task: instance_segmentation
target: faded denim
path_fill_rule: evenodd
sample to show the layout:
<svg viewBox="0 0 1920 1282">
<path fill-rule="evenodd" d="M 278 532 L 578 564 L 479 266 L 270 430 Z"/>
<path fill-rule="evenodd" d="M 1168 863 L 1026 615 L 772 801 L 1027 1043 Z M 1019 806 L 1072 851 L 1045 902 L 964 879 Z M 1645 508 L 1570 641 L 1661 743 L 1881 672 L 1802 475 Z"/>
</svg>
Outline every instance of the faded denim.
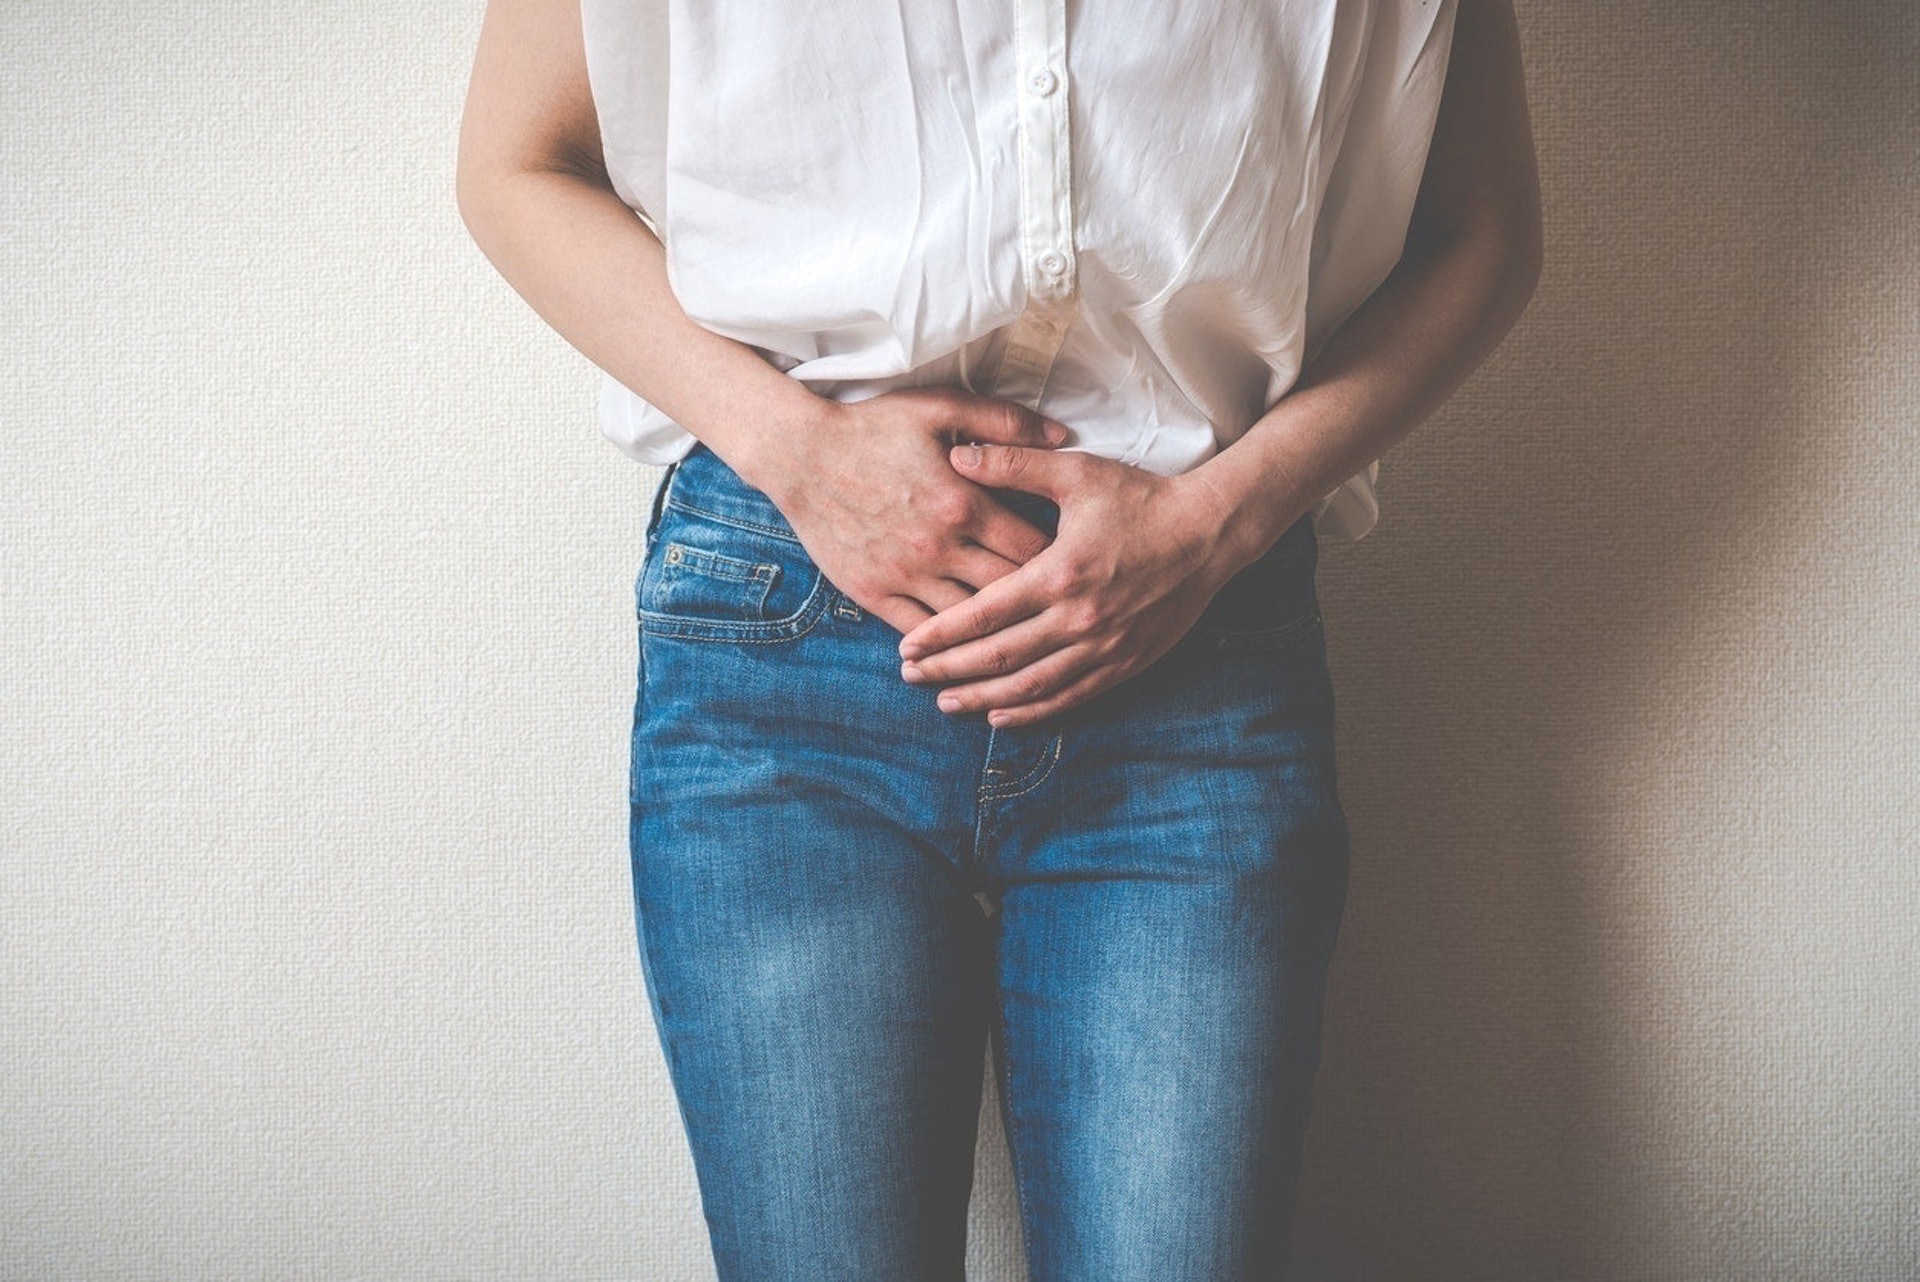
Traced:
<svg viewBox="0 0 1920 1282">
<path fill-rule="evenodd" d="M 640 649 L 631 779 L 631 854 L 643 977 L 693 1153 L 717 1270 L 729 1282 L 905 1282 L 960 1279 L 985 1048 L 991 1044 L 1033 1282 L 1202 1282 L 1282 1276 L 1321 1026 L 1323 989 L 1347 890 L 1348 832 L 1336 785 L 1333 694 L 1315 585 L 1316 535 L 1307 516 L 1225 588 L 1188 636 L 1145 672 L 1042 725 L 1003 730 L 937 710 L 934 689 L 899 677 L 898 634 L 825 580 L 772 502 L 701 445 L 672 470 L 655 503 L 636 587 Z M 1058 510 L 1035 495 L 1000 496 L 1050 531 Z"/>
</svg>

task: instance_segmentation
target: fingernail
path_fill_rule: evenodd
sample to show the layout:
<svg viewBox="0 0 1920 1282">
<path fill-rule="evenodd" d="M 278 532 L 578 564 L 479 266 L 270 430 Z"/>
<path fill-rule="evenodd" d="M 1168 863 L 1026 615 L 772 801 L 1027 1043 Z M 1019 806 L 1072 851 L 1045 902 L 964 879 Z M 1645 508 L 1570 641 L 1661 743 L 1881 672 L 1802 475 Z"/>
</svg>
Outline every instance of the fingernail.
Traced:
<svg viewBox="0 0 1920 1282">
<path fill-rule="evenodd" d="M 944 693 L 937 698 L 937 704 L 943 711 L 952 712 L 960 711 L 960 700 L 957 696 L 950 693 Z"/>
<path fill-rule="evenodd" d="M 901 673 L 904 679 L 911 680 L 919 679 L 922 675 L 922 671 L 917 664 L 909 660 L 902 664 Z"/>
<path fill-rule="evenodd" d="M 986 717 L 990 725 L 997 727 L 1005 726 L 1011 719 L 1010 714 L 1000 711 L 993 711 Z"/>
<path fill-rule="evenodd" d="M 924 656 L 925 651 L 918 642 L 903 642 L 899 648 L 899 653 L 904 660 L 914 660 Z"/>
<path fill-rule="evenodd" d="M 1044 427 L 1043 434 L 1046 441 L 1051 444 L 1061 444 L 1067 440 L 1069 433 L 1066 427 L 1056 422 L 1048 421 Z"/>
<path fill-rule="evenodd" d="M 977 467 L 981 465 L 983 457 L 981 447 L 973 442 L 956 448 L 955 458 L 962 466 Z"/>
</svg>

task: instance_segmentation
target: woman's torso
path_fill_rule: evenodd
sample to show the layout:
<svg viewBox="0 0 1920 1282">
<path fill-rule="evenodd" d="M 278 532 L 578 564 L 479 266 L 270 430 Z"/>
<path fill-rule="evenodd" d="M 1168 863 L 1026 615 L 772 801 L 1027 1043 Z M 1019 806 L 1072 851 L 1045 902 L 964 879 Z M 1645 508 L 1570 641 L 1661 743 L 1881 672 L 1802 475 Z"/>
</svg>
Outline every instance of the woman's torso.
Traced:
<svg viewBox="0 0 1920 1282">
<path fill-rule="evenodd" d="M 661 234 L 677 299 L 701 325 L 754 347 L 819 393 L 848 401 L 907 386 L 950 385 L 1021 401 L 1074 428 L 1070 445 L 1168 475 L 1192 468 L 1232 442 L 1292 386 L 1304 362 L 1385 277 L 1400 255 L 1445 75 L 1454 0 L 1332 0 L 1180 6 L 1154 0 L 1070 6 L 1063 0 L 969 0 L 952 6 L 851 0 L 797 9 L 745 0 L 582 0 L 587 60 L 614 189 Z M 684 456 L 694 438 L 610 377 L 601 400 L 601 428 L 633 457 L 657 464 Z M 1361 538 L 1377 519 L 1374 464 L 1319 501 L 1315 525 L 1333 538 Z"/>
</svg>

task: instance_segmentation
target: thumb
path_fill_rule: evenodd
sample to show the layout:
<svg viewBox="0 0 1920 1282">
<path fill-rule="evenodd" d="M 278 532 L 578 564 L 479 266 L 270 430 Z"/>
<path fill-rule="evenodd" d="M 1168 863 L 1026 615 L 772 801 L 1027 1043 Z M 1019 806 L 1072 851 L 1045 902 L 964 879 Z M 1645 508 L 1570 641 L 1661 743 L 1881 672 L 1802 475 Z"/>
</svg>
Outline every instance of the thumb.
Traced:
<svg viewBox="0 0 1920 1282">
<path fill-rule="evenodd" d="M 971 443 L 953 446 L 949 457 L 958 471 L 984 486 L 1021 490 L 1059 501 L 1070 487 L 1070 468 L 1083 457 L 1073 453 L 1006 445 L 983 445 Z"/>
</svg>

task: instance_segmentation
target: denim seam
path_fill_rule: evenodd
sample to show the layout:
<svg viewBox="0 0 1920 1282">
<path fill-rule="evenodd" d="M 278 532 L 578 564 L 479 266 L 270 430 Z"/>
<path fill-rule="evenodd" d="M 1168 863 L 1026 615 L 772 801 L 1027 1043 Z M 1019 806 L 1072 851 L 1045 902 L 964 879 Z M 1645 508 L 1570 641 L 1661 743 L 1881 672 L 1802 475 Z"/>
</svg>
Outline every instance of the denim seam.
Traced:
<svg viewBox="0 0 1920 1282">
<path fill-rule="evenodd" d="M 666 502 L 667 506 L 723 524 L 763 534 L 800 545 L 800 541 L 793 531 L 753 521 L 748 518 L 720 514 L 698 506 L 676 496 L 670 496 Z"/>
<path fill-rule="evenodd" d="M 661 621 L 661 616 L 643 616 L 640 621 L 650 635 L 659 638 L 709 642 L 737 645 L 779 644 L 798 640 L 812 630 L 812 623 L 796 631 L 769 636 L 755 635 L 741 635 L 680 628 Z"/>
<path fill-rule="evenodd" d="M 641 610 L 639 616 L 640 623 L 654 636 L 744 644 L 772 644 L 790 642 L 806 635 L 826 616 L 835 592 L 822 575 L 799 610 L 781 620 L 746 622 L 695 619 L 687 616 Z"/>
<path fill-rule="evenodd" d="M 1012 1039 L 1008 1030 L 1005 993 L 996 982 L 993 1006 L 993 1017 L 997 1027 L 1000 1052 L 997 1065 L 1001 1117 L 1013 1176 L 1022 1232 L 1023 1262 L 1030 1266 L 1035 1240 L 1027 1180 L 1021 1158 L 1021 1145 L 1016 1132 L 1020 1129 L 1012 1092 L 1014 1072 Z"/>
<path fill-rule="evenodd" d="M 678 541 L 671 541 L 666 544 L 665 566 L 661 571 L 662 593 L 668 593 L 672 582 L 707 579 L 726 584 L 741 594 L 738 599 L 739 608 L 757 615 L 764 611 L 766 601 L 778 579 L 780 567 L 773 564 L 752 562 L 730 557 Z M 805 610 L 804 602 L 802 608 L 778 623 L 798 619 Z M 659 612 L 671 616 L 675 612 L 667 610 Z"/>
<path fill-rule="evenodd" d="M 632 730 L 629 739 L 629 753 L 628 800 L 631 807 L 639 805 L 641 777 L 639 745 L 639 736 L 645 721 L 646 669 L 645 654 L 645 633 L 636 627 L 636 688 Z"/>
<path fill-rule="evenodd" d="M 666 468 L 652 498 L 651 507 L 642 542 L 651 542 L 660 523 L 662 513 L 669 499 L 675 476 L 679 470 L 679 464 L 677 460 Z"/>
<path fill-rule="evenodd" d="M 733 557 L 675 539 L 667 544 L 667 563 L 685 567 L 691 572 L 731 581 L 751 583 L 770 582 L 780 568 L 776 563 L 759 562 Z"/>
<path fill-rule="evenodd" d="M 976 819 L 973 836 L 972 865 L 976 871 L 983 871 L 986 857 L 985 852 L 990 825 L 989 823 L 990 813 L 988 806 L 990 799 L 987 794 L 987 787 L 983 784 L 976 792 Z"/>
<path fill-rule="evenodd" d="M 994 785 L 985 785 L 980 789 L 979 800 L 983 803 L 1010 800 L 1027 794 L 1044 784 L 1061 758 L 1063 736 L 1056 734 L 1053 738 L 1051 755 L 1031 769 L 1025 777 L 1010 784 Z"/>
</svg>

